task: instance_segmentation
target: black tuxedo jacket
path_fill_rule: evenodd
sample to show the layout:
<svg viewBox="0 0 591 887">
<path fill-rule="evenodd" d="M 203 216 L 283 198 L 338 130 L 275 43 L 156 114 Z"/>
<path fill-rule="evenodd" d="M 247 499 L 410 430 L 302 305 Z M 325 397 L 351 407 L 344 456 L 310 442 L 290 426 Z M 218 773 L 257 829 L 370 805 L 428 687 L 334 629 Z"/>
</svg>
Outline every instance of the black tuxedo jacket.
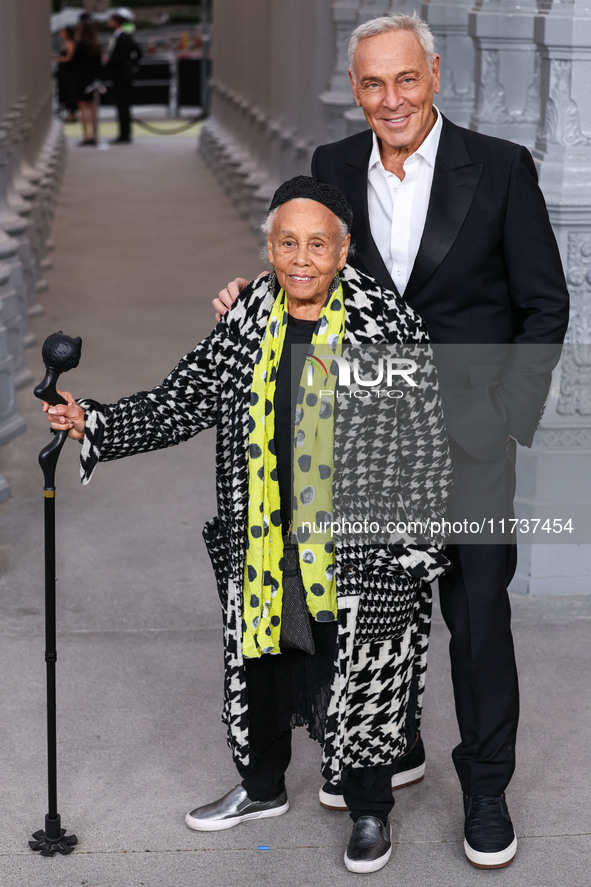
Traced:
<svg viewBox="0 0 591 887">
<path fill-rule="evenodd" d="M 135 72 L 143 54 L 142 49 L 130 33 L 122 31 L 117 37 L 104 69 L 104 76 L 112 81 L 115 86 L 131 86 Z"/>
<path fill-rule="evenodd" d="M 552 370 L 557 361 L 568 322 L 568 294 L 558 249 L 530 153 L 524 147 L 456 126 L 444 117 L 425 225 L 420 246 L 403 298 L 424 319 L 436 351 L 448 432 L 465 451 L 480 460 L 498 457 L 509 435 L 530 446 L 548 391 Z M 373 138 L 369 130 L 315 150 L 312 162 L 312 176 L 339 187 L 348 198 L 354 213 L 352 235 L 357 262 L 384 287 L 397 290 L 371 235 L 367 196 L 367 173 Z M 460 349 L 440 348 L 436 345 L 463 345 Z"/>
</svg>

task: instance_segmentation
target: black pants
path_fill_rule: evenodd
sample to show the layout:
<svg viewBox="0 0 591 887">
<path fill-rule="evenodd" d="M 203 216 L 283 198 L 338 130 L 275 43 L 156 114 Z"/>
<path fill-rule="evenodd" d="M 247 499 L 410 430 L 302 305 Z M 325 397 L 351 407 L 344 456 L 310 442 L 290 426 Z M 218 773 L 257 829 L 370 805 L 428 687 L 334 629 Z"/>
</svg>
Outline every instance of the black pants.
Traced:
<svg viewBox="0 0 591 887">
<path fill-rule="evenodd" d="M 272 800 L 285 790 L 285 774 L 291 758 L 290 685 L 294 662 L 299 666 L 298 658 L 306 654 L 292 651 L 278 656 L 263 656 L 259 659 L 246 661 L 246 678 L 248 697 L 250 764 L 246 767 L 238 764 L 243 786 L 253 800 Z M 385 822 L 394 804 L 391 787 L 391 767 L 378 766 L 351 769 L 345 777 L 343 793 L 354 820 L 363 815 L 373 815 Z M 336 639 L 336 623 L 323 624 L 313 623 L 317 654 L 333 658 Z"/>
<path fill-rule="evenodd" d="M 131 139 L 131 113 L 132 83 L 113 84 L 113 98 L 117 109 L 119 125 L 119 133 L 118 138 L 127 140 Z"/>
<path fill-rule="evenodd" d="M 511 614 L 507 589 L 516 568 L 516 546 L 512 544 L 460 544 L 449 546 L 446 552 L 454 568 L 439 580 L 442 613 L 451 634 L 450 653 L 455 702 L 461 741 L 451 753 L 463 791 L 468 794 L 499 795 L 506 789 L 515 769 L 515 743 L 519 712 L 518 679 L 510 624 Z M 511 516 L 515 481 L 514 465 L 515 445 L 509 442 L 504 458 L 488 463 L 480 464 L 454 453 L 455 487 L 449 502 L 450 516 L 455 520 L 466 514 L 466 502 L 471 503 L 469 518 L 498 518 Z"/>
</svg>

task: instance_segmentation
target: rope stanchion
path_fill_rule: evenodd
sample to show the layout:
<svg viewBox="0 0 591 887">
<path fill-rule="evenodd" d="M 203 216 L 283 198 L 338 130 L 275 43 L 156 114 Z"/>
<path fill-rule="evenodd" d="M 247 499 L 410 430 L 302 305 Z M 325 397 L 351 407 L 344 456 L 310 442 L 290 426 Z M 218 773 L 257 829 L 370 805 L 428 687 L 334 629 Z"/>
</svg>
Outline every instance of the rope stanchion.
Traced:
<svg viewBox="0 0 591 887">
<path fill-rule="evenodd" d="M 206 115 L 202 114 L 197 117 L 193 118 L 180 126 L 173 129 L 160 129 L 140 119 L 134 117 L 132 122 L 137 125 L 155 134 L 162 135 L 175 135 L 186 131 L 204 120 Z"/>
<path fill-rule="evenodd" d="M 205 111 L 196 117 L 192 118 L 174 129 L 160 129 L 134 116 L 131 122 L 157 135 L 175 135 L 186 131 L 205 119 L 207 115 Z M 100 96 L 106 94 L 107 90 L 103 82 L 99 80 L 94 80 L 85 90 L 89 95 L 94 94 L 94 98 L 97 108 L 97 121 L 99 117 L 98 113 L 100 106 Z"/>
</svg>

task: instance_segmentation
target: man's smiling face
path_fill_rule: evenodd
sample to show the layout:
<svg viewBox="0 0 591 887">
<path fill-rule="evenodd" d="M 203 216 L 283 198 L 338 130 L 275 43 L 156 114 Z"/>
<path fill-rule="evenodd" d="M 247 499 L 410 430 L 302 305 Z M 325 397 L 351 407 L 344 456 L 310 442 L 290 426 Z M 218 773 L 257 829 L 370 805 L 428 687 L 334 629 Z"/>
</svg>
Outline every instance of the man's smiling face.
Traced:
<svg viewBox="0 0 591 887">
<path fill-rule="evenodd" d="M 383 161 L 390 153 L 410 155 L 418 148 L 434 125 L 433 94 L 438 92 L 440 83 L 439 56 L 429 65 L 424 51 L 415 35 L 405 30 L 386 32 L 360 40 L 355 52 L 352 69 L 349 73 L 356 102 L 362 108 L 369 125 L 380 141 Z"/>
</svg>

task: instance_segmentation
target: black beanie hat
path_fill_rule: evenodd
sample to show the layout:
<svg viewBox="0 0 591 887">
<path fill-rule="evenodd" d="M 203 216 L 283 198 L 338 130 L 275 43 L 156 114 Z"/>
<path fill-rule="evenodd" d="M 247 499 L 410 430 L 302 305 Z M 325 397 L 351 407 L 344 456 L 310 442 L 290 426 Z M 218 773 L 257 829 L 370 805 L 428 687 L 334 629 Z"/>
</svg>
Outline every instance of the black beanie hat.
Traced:
<svg viewBox="0 0 591 887">
<path fill-rule="evenodd" d="M 350 233 L 353 215 L 352 211 L 346 198 L 342 192 L 334 186 L 316 180 L 311 177 L 300 175 L 286 181 L 276 190 L 269 207 L 269 213 L 290 200 L 295 199 L 309 199 L 321 203 L 334 213 L 338 218 L 344 222 Z"/>
</svg>

